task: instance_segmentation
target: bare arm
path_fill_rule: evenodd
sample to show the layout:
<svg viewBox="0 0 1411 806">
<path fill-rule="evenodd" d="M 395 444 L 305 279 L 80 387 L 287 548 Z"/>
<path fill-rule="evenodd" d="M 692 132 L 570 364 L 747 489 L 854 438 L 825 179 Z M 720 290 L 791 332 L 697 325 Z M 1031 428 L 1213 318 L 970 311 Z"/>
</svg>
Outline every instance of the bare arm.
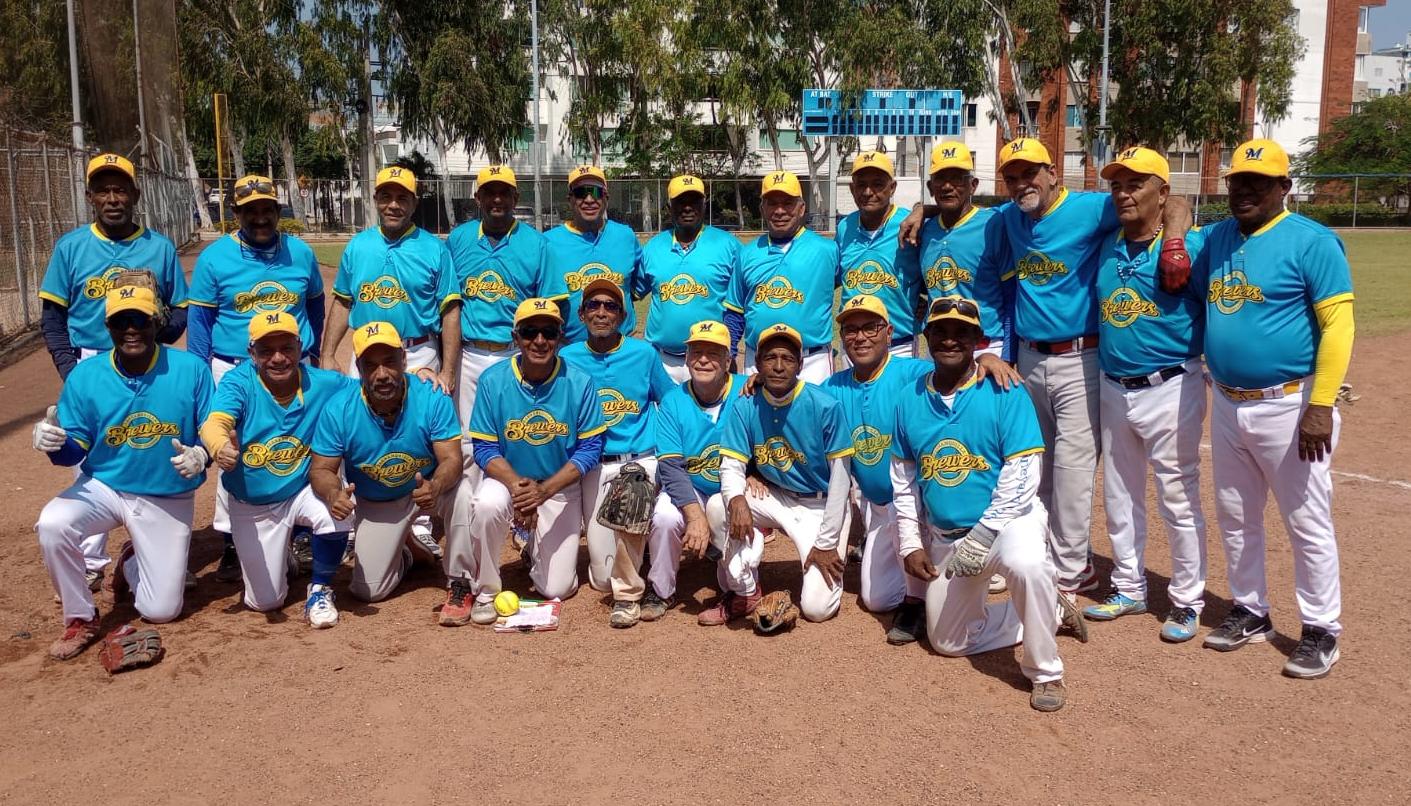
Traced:
<svg viewBox="0 0 1411 806">
<path fill-rule="evenodd" d="M 348 325 L 351 305 L 350 301 L 335 295 L 327 320 L 323 337 L 320 361 L 321 367 L 341 372 L 342 368 L 337 359 L 336 354 L 341 342 L 348 331 Z"/>
</svg>

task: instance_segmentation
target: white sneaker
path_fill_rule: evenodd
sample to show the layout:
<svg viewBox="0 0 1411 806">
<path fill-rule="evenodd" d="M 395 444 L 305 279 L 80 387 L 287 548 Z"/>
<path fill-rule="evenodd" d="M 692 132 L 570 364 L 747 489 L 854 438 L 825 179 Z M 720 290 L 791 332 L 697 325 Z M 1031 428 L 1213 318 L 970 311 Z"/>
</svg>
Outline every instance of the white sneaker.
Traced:
<svg viewBox="0 0 1411 806">
<path fill-rule="evenodd" d="M 310 584 L 307 589 L 307 596 L 305 608 L 305 617 L 309 624 L 316 629 L 322 629 L 335 626 L 338 622 L 339 616 L 335 603 L 335 594 L 329 586 Z"/>
<path fill-rule="evenodd" d="M 481 625 L 486 625 L 493 624 L 498 620 L 498 615 L 493 600 L 487 601 L 481 601 L 477 600 L 472 607 L 471 615 L 471 619 L 474 624 Z"/>
<path fill-rule="evenodd" d="M 430 564 L 441 560 L 443 555 L 441 548 L 430 529 L 418 524 L 413 524 L 409 533 L 409 544 L 414 552 L 421 554 L 426 561 Z"/>
<path fill-rule="evenodd" d="M 998 574 L 991 575 L 988 585 L 988 593 L 993 594 L 1003 593 L 1007 591 L 1007 583 L 1004 577 Z"/>
</svg>

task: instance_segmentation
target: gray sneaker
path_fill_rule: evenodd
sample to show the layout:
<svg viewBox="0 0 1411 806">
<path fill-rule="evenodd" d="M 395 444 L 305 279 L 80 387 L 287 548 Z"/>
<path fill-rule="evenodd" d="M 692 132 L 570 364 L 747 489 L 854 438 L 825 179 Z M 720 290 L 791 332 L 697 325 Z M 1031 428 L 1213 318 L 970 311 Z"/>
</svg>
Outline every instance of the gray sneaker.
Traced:
<svg viewBox="0 0 1411 806">
<path fill-rule="evenodd" d="M 413 527 L 409 532 L 406 542 L 418 559 L 430 564 L 440 561 L 442 557 L 442 550 L 432 533 Z"/>
<path fill-rule="evenodd" d="M 1034 684 L 1031 693 L 1031 707 L 1042 712 L 1054 712 L 1063 708 L 1066 702 L 1066 688 L 1061 680 Z"/>
<path fill-rule="evenodd" d="M 477 600 L 472 607 L 471 612 L 471 622 L 478 625 L 487 625 L 494 624 L 498 618 L 498 614 L 495 608 L 493 600 L 485 601 L 481 601 Z"/>
<path fill-rule="evenodd" d="M 655 621 L 663 618 L 667 611 L 677 603 L 674 596 L 664 599 L 657 595 L 654 589 L 649 585 L 643 599 L 640 603 L 640 620 L 645 621 Z"/>
<path fill-rule="evenodd" d="M 1275 631 L 1268 616 L 1257 616 L 1242 605 L 1235 605 L 1218 628 L 1207 635 L 1203 642 L 1204 647 L 1224 652 L 1235 650 L 1249 643 L 1258 643 L 1266 641 Z"/>
<path fill-rule="evenodd" d="M 639 603 L 634 601 L 616 601 L 613 606 L 609 622 L 613 628 L 628 628 L 636 625 L 640 619 L 641 612 Z"/>
<path fill-rule="evenodd" d="M 903 645 L 916 642 L 925 629 L 925 605 L 921 602 L 903 602 L 895 612 L 893 622 L 886 635 L 887 643 L 893 645 Z"/>
<path fill-rule="evenodd" d="M 1088 628 L 1082 612 L 1078 607 L 1075 596 L 1060 591 L 1057 596 L 1057 603 L 1060 620 L 1060 628 L 1068 628 L 1081 643 L 1087 643 L 1089 639 Z"/>
<path fill-rule="evenodd" d="M 1301 640 L 1283 668 L 1283 674 L 1290 677 L 1305 679 L 1319 679 L 1327 676 L 1340 656 L 1337 638 L 1323 628 L 1304 625 Z"/>
</svg>

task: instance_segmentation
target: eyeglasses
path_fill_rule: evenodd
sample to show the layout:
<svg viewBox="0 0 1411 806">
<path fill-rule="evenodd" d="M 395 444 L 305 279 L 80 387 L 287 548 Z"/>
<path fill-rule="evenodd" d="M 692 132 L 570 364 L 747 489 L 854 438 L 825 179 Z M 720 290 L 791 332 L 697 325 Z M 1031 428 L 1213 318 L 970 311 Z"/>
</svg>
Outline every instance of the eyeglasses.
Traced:
<svg viewBox="0 0 1411 806">
<path fill-rule="evenodd" d="M 847 339 L 860 335 L 870 338 L 876 337 L 886 326 L 887 322 L 877 319 L 868 323 L 860 325 L 845 325 L 840 328 L 840 334 L 842 338 Z"/>
<path fill-rule="evenodd" d="M 590 197 L 596 200 L 601 200 L 605 195 L 605 189 L 597 185 L 581 185 L 570 189 L 570 193 L 575 199 L 582 200 Z"/>
<path fill-rule="evenodd" d="M 603 310 L 610 314 L 616 314 L 623 311 L 623 307 L 615 301 L 609 300 L 599 300 L 595 299 L 584 301 L 582 306 L 584 311 L 591 312 L 599 310 Z"/>
<path fill-rule="evenodd" d="M 942 297 L 933 301 L 929 309 L 929 316 L 945 314 L 955 311 L 964 316 L 979 318 L 979 312 L 975 303 L 970 300 L 958 297 Z"/>
<path fill-rule="evenodd" d="M 257 193 L 262 194 L 272 194 L 274 190 L 272 183 L 267 181 L 259 180 L 250 180 L 236 186 L 234 192 L 234 198 L 238 201 Z"/>
<path fill-rule="evenodd" d="M 108 318 L 106 323 L 111 330 L 125 331 L 129 329 L 145 330 L 151 322 L 151 317 L 147 314 L 137 311 L 121 311 Z"/>
<path fill-rule="evenodd" d="M 561 332 L 559 326 L 555 325 L 536 326 L 528 325 L 517 327 L 516 332 L 521 340 L 528 342 L 532 342 L 541 336 L 547 341 L 551 342 L 556 341 L 560 338 Z"/>
</svg>

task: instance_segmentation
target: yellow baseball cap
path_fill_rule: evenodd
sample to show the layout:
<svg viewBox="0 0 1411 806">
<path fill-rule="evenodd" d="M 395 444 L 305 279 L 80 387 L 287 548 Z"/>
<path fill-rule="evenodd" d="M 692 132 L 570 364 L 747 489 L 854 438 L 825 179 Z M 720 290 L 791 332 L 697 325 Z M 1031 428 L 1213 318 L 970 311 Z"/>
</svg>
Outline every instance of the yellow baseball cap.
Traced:
<svg viewBox="0 0 1411 806">
<path fill-rule="evenodd" d="M 957 296 L 948 296 L 935 299 L 929 304 L 926 321 L 927 324 L 947 319 L 952 319 L 969 323 L 977 327 L 981 327 L 978 304 L 973 300 Z"/>
<path fill-rule="evenodd" d="M 266 336 L 279 333 L 284 333 L 292 335 L 298 338 L 300 334 L 298 323 L 293 316 L 285 312 L 274 312 L 272 313 L 258 314 L 250 319 L 248 329 L 250 342 L 256 342 Z"/>
<path fill-rule="evenodd" d="M 371 346 L 380 344 L 389 346 L 399 349 L 403 348 L 403 342 L 396 328 L 390 322 L 371 322 L 358 327 L 353 333 L 353 346 L 355 357 L 359 357 Z"/>
<path fill-rule="evenodd" d="M 492 183 L 502 183 L 517 188 L 517 178 L 514 172 L 510 167 L 503 165 L 490 165 L 478 171 L 476 179 L 478 189 Z"/>
<path fill-rule="evenodd" d="M 607 178 L 603 169 L 595 165 L 582 165 L 572 170 L 569 175 L 569 186 L 571 187 L 581 181 L 594 180 L 606 188 Z"/>
<path fill-rule="evenodd" d="M 762 350 L 764 344 L 771 339 L 784 338 L 793 342 L 802 351 L 802 339 L 798 331 L 783 323 L 766 327 L 758 337 L 756 344 L 756 352 Z"/>
<path fill-rule="evenodd" d="M 611 294 L 620 302 L 625 302 L 624 291 L 618 284 L 606 276 L 602 276 L 589 282 L 582 290 L 582 299 L 586 300 L 593 294 L 604 292 Z"/>
<path fill-rule="evenodd" d="M 85 181 L 89 181 L 97 173 L 108 170 L 115 170 L 124 174 L 135 182 L 136 178 L 135 168 L 129 160 L 117 154 L 111 153 L 103 153 L 92 158 L 87 164 Z"/>
<path fill-rule="evenodd" d="M 998 166 L 1002 168 L 1010 162 L 1022 161 L 1042 165 L 1053 165 L 1052 160 L 1046 147 L 1039 140 L 1031 138 L 1019 138 L 1002 147 Z"/>
<path fill-rule="evenodd" d="M 874 314 L 890 324 L 890 319 L 888 311 L 882 301 L 874 295 L 868 294 L 862 294 L 850 298 L 841 308 L 834 318 L 836 322 L 841 323 L 845 317 L 851 314 L 860 312 Z"/>
<path fill-rule="evenodd" d="M 1101 179 L 1110 180 L 1121 168 L 1126 168 L 1138 174 L 1158 176 L 1164 182 L 1169 182 L 1169 164 L 1166 158 L 1159 153 L 1149 148 L 1137 146 L 1122 150 L 1114 161 L 1104 166 L 1100 173 Z"/>
<path fill-rule="evenodd" d="M 1251 173 L 1274 177 L 1285 177 L 1289 175 L 1289 158 L 1283 147 L 1271 139 L 1253 139 L 1242 144 L 1235 148 L 1230 168 L 1225 172 L 1226 176 L 1239 173 Z"/>
<path fill-rule="evenodd" d="M 852 173 L 856 174 L 859 170 L 872 168 L 880 170 L 890 177 L 895 177 L 893 161 L 887 154 L 879 151 L 867 151 L 858 155 L 853 162 Z"/>
<path fill-rule="evenodd" d="M 691 325 L 685 344 L 698 343 L 709 343 L 729 349 L 732 344 L 727 326 L 720 321 L 704 320 Z"/>
<path fill-rule="evenodd" d="M 526 320 L 538 317 L 545 317 L 550 318 L 562 324 L 562 317 L 557 303 L 553 299 L 539 297 L 526 299 L 517 306 L 514 317 L 514 324 L 517 325 Z"/>
<path fill-rule="evenodd" d="M 668 186 L 668 199 L 674 199 L 686 193 L 704 193 L 705 186 L 701 179 L 692 175 L 684 174 L 673 177 Z"/>
<path fill-rule="evenodd" d="M 374 189 L 379 188 L 385 184 L 391 183 L 402 187 L 412 194 L 417 193 L 417 180 L 414 172 L 410 169 L 397 166 L 388 166 L 377 173 Z"/>
<path fill-rule="evenodd" d="M 974 172 L 973 154 L 967 146 L 958 141 L 944 141 L 933 147 L 930 157 L 928 174 L 933 175 L 939 171 L 954 168 Z"/>
<path fill-rule="evenodd" d="M 794 173 L 787 171 L 777 171 L 767 174 L 763 179 L 761 189 L 761 196 L 766 195 L 771 192 L 780 192 L 796 198 L 802 198 L 802 189 L 798 178 Z"/>
<path fill-rule="evenodd" d="M 123 286 L 109 290 L 105 302 L 105 318 L 110 318 L 116 314 L 125 311 L 137 311 L 150 316 L 156 316 L 158 309 L 157 299 L 152 289 L 139 286 Z"/>
<path fill-rule="evenodd" d="M 238 207 L 251 202 L 263 199 L 272 201 L 278 204 L 278 200 L 272 180 L 262 175 L 246 175 L 235 182 L 233 193 L 233 206 Z"/>
</svg>

